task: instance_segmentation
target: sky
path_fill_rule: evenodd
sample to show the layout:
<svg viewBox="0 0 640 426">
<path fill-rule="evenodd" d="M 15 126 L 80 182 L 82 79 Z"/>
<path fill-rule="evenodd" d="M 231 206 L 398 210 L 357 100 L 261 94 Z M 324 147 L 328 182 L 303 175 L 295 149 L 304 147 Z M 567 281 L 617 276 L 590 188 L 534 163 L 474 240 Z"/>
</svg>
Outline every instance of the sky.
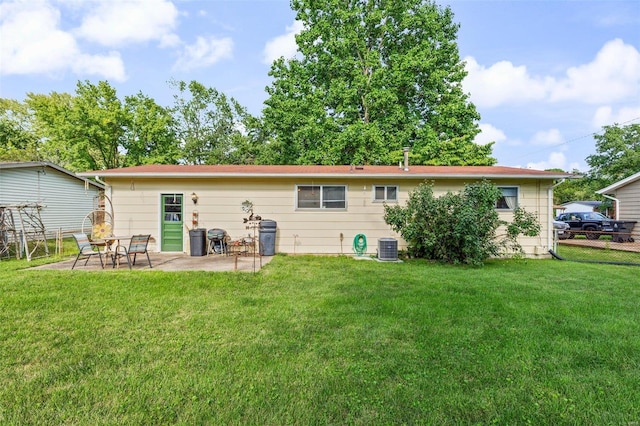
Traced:
<svg viewBox="0 0 640 426">
<path fill-rule="evenodd" d="M 302 28 L 287 0 L 0 0 L 0 97 L 23 100 L 27 93 L 75 92 L 77 81 L 109 81 L 120 98 L 141 92 L 167 107 L 173 104 L 174 91 L 168 81 L 197 81 L 235 98 L 254 115 L 260 115 L 271 79 L 268 74 L 273 60 L 282 56 L 289 58 L 296 54 L 295 35 Z M 466 64 L 467 76 L 462 84 L 481 116 L 480 133 L 474 142 L 482 144 L 495 140 L 493 155 L 501 166 L 588 171 L 587 156 L 595 153 L 595 136 L 606 125 L 640 123 L 640 0 L 574 1 L 546 0 L 529 1 L 443 0 L 436 3 L 452 10 L 459 28 L 457 40 L 460 57 Z"/>
</svg>

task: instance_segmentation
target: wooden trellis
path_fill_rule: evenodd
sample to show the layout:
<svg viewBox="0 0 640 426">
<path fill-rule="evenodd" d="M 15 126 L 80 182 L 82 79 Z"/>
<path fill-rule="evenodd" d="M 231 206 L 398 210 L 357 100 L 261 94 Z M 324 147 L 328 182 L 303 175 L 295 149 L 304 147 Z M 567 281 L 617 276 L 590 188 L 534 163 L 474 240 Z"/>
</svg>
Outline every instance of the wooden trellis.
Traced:
<svg viewBox="0 0 640 426">
<path fill-rule="evenodd" d="M 18 235 L 13 217 L 13 213 L 10 207 L 5 205 L 0 205 L 0 259 L 5 258 L 10 258 L 12 254 L 12 245 L 16 246 L 13 252 L 18 260 L 20 257 L 20 242 L 18 238 Z"/>
<path fill-rule="evenodd" d="M 21 258 L 23 251 L 28 261 L 36 257 L 43 257 L 49 255 L 49 249 L 47 243 L 45 227 L 41 218 L 40 212 L 44 205 L 37 203 L 24 203 L 0 206 L 2 212 L 0 224 L 0 255 L 5 255 L 5 250 L 9 256 L 11 243 L 16 244 L 16 258 Z M 14 211 L 17 215 L 20 228 L 18 231 L 14 218 Z"/>
</svg>

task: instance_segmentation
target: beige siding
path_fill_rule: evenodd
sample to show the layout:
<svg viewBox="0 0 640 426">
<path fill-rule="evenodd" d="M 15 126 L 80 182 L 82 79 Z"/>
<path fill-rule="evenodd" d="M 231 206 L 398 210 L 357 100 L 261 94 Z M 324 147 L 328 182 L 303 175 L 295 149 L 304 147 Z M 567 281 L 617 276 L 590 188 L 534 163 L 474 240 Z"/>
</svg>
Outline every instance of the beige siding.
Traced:
<svg viewBox="0 0 640 426">
<path fill-rule="evenodd" d="M 354 236 L 361 233 L 367 237 L 368 254 L 376 254 L 378 239 L 384 237 L 399 238 L 399 248 L 404 248 L 405 244 L 383 220 L 384 204 L 373 201 L 373 185 L 397 185 L 399 189 L 399 204 L 404 205 L 410 192 L 421 181 L 402 179 L 379 180 L 355 179 L 342 180 L 336 179 L 221 179 L 123 179 L 111 178 L 106 181 L 111 187 L 111 196 L 114 207 L 115 234 L 130 235 L 136 233 L 150 233 L 157 241 L 160 230 L 160 193 L 179 193 L 184 195 L 184 211 L 185 225 L 191 228 L 191 216 L 194 209 L 199 212 L 199 228 L 223 228 L 233 239 L 255 234 L 253 229 L 247 229 L 242 219 L 247 216 L 241 209 L 242 201 L 249 200 L 254 203 L 254 214 L 277 221 L 276 252 L 323 254 L 351 254 Z M 529 255 L 548 255 L 547 233 L 548 209 L 546 186 L 534 181 L 496 181 L 497 186 L 519 186 L 519 204 L 528 211 L 537 212 L 543 228 L 540 237 L 522 239 L 522 244 Z M 347 208 L 343 210 L 297 210 L 295 204 L 295 185 L 347 185 Z M 436 183 L 434 190 L 437 196 L 449 191 L 459 191 L 466 182 L 459 180 L 447 180 Z M 185 228 L 184 245 L 186 252 L 189 246 L 188 233 Z M 191 200 L 192 191 L 200 197 L 196 206 Z M 506 219 L 510 219 L 511 213 L 500 213 Z M 151 249 L 160 250 L 157 244 Z"/>
<path fill-rule="evenodd" d="M 620 188 L 616 192 L 616 197 L 619 201 L 619 212 L 618 217 L 620 220 L 635 221 L 640 222 L 640 181 L 636 181 Z M 633 236 L 637 241 L 640 237 L 640 224 L 636 223 L 633 230 Z"/>
</svg>

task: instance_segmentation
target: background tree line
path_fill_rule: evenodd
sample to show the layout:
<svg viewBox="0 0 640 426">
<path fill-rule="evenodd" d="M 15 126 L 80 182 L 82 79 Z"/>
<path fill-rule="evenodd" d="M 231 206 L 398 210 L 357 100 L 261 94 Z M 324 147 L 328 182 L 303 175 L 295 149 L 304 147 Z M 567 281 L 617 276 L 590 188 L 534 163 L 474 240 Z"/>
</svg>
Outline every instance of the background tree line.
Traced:
<svg viewBox="0 0 640 426">
<path fill-rule="evenodd" d="M 295 58 L 274 60 L 269 74 L 273 78 L 261 117 L 253 116 L 233 98 L 197 82 L 169 81 L 174 94 L 172 106 L 163 106 L 143 93 L 120 98 L 108 81 L 78 81 L 75 93 L 27 94 L 24 101 L 0 99 L 0 161 L 48 160 L 74 171 L 81 171 L 149 164 L 397 164 L 402 158 L 402 147 L 410 147 L 412 164 L 445 165 L 493 165 L 497 161 L 491 156 L 493 144 L 477 145 L 472 141 L 479 132 L 480 115 L 461 86 L 466 74 L 456 43 L 459 25 L 454 23 L 452 9 L 424 0 L 292 0 L 291 5 L 304 28 L 296 38 L 299 53 Z M 584 179 L 571 181 L 557 188 L 555 202 L 595 198 L 594 191 L 640 170 L 639 124 L 606 127 L 602 135 L 596 135 L 597 153 L 586 158 L 591 170 Z"/>
<path fill-rule="evenodd" d="M 48 95 L 29 93 L 23 102 L 5 99 L 0 99 L 0 135 L 4 149 L 0 155 L 0 160 L 11 161 L 47 160 L 74 171 L 94 170 L 146 164 L 239 164 L 255 162 L 257 155 L 255 149 L 257 120 L 233 99 L 212 88 L 208 88 L 197 82 L 171 81 L 170 86 L 175 90 L 174 103 L 171 107 L 161 106 L 153 99 L 141 93 L 120 99 L 111 85 L 104 80 L 94 84 L 88 81 L 77 82 L 75 94 L 53 92 Z"/>
<path fill-rule="evenodd" d="M 396 164 L 402 157 L 402 147 L 411 146 L 413 164 L 494 164 L 491 144 L 481 146 L 474 143 L 480 116 L 462 88 L 462 81 L 466 75 L 456 42 L 458 27 L 454 22 L 451 10 L 423 0 L 388 1 L 374 0 L 292 0 L 291 5 L 304 28 L 297 38 L 299 56 L 288 60 L 281 58 L 273 63 L 270 74 L 273 78 L 261 118 L 252 116 L 235 99 L 197 82 L 172 81 L 171 86 L 175 93 L 173 106 L 164 107 L 142 93 L 120 99 L 108 82 L 78 81 L 75 93 L 27 94 L 25 101 L 2 100 L 0 136 L 5 149 L 1 159 L 38 159 L 51 161 L 73 170 L 101 169 L 150 163 L 224 164 Z"/>
</svg>

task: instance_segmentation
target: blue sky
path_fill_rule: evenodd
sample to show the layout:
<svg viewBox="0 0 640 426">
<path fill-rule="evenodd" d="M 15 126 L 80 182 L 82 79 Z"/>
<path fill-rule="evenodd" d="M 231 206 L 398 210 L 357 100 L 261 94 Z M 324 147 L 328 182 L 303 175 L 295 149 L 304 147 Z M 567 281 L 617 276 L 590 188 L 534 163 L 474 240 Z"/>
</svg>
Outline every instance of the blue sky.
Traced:
<svg viewBox="0 0 640 426">
<path fill-rule="evenodd" d="M 268 73 L 271 61 L 278 56 L 290 57 L 295 54 L 294 34 L 301 29 L 287 0 L 1 0 L 0 5 L 0 97 L 23 100 L 26 93 L 74 92 L 77 80 L 107 80 L 116 88 L 120 98 L 140 91 L 167 106 L 173 103 L 173 92 L 167 82 L 171 79 L 200 82 L 234 97 L 253 114 L 260 114 L 270 80 Z M 553 167 L 587 171 L 586 157 L 594 152 L 593 133 L 600 132 L 603 125 L 640 123 L 640 1 L 499 1 L 449 0 L 438 3 L 450 6 L 460 27 L 458 38 L 459 50 L 469 73 L 463 85 L 482 116 L 477 144 L 495 140 L 494 154 L 500 165 L 541 169 Z"/>
</svg>

